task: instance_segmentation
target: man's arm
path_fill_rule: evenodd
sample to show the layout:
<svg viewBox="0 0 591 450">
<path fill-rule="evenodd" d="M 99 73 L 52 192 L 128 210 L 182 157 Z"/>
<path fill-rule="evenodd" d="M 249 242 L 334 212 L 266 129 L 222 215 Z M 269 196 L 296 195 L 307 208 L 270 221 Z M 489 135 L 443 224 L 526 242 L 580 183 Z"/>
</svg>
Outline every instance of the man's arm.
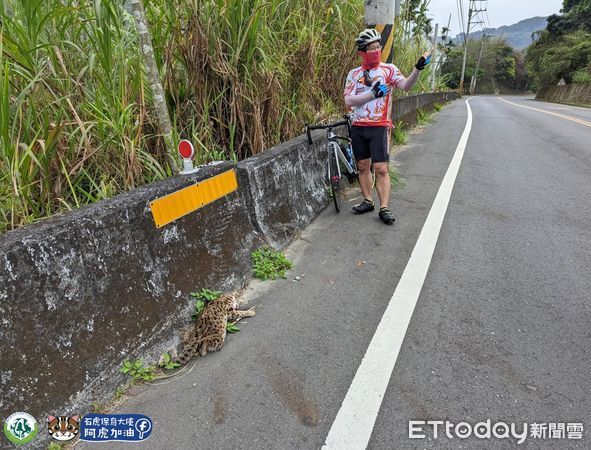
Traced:
<svg viewBox="0 0 591 450">
<path fill-rule="evenodd" d="M 358 95 L 345 94 L 345 102 L 348 107 L 356 106 L 360 106 L 376 98 L 380 98 L 386 96 L 390 91 L 390 87 L 386 85 L 382 84 L 378 81 L 376 81 L 372 88 L 370 92 Z"/>
<path fill-rule="evenodd" d="M 418 79 L 419 77 L 420 71 L 415 68 L 414 68 L 411 74 L 408 78 L 404 78 L 400 80 L 396 83 L 396 87 L 405 91 L 409 91 L 414 85 Z"/>
<path fill-rule="evenodd" d="M 351 107 L 360 106 L 374 99 L 375 95 L 371 91 L 366 93 L 358 95 L 345 95 L 344 100 L 345 98 L 345 103 L 347 107 Z"/>
</svg>

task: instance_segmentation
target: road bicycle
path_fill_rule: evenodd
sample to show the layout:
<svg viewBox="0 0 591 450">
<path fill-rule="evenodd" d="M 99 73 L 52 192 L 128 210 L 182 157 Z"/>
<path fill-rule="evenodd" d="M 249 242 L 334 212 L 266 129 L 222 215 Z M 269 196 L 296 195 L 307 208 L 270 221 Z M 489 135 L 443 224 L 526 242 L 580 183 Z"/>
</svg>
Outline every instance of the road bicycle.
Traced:
<svg viewBox="0 0 591 450">
<path fill-rule="evenodd" d="M 327 130 L 327 141 L 326 146 L 328 155 L 327 166 L 327 180 L 331 190 L 332 196 L 337 214 L 341 209 L 341 197 L 343 173 L 350 183 L 353 183 L 358 177 L 357 165 L 352 150 L 350 134 L 351 125 L 349 116 L 344 116 L 344 119 L 333 123 L 322 125 L 306 125 L 306 132 L 309 144 L 312 145 L 311 131 L 321 129 Z M 347 130 L 348 136 L 340 136 L 335 134 L 333 129 L 347 125 Z"/>
</svg>

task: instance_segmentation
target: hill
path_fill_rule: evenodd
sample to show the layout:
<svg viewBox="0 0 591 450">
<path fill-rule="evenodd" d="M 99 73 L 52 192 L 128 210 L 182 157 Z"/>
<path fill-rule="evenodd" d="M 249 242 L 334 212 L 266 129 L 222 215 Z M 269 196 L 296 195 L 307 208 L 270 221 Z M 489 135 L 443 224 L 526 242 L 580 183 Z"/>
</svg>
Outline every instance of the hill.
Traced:
<svg viewBox="0 0 591 450">
<path fill-rule="evenodd" d="M 508 26 L 502 26 L 498 28 L 486 28 L 483 30 L 470 33 L 469 37 L 472 38 L 480 39 L 483 34 L 506 38 L 507 44 L 518 50 L 523 50 L 533 42 L 531 36 L 533 32 L 545 29 L 547 24 L 546 19 L 548 17 L 533 17 Z M 452 41 L 456 44 L 460 44 L 462 35 L 458 34 Z"/>
</svg>

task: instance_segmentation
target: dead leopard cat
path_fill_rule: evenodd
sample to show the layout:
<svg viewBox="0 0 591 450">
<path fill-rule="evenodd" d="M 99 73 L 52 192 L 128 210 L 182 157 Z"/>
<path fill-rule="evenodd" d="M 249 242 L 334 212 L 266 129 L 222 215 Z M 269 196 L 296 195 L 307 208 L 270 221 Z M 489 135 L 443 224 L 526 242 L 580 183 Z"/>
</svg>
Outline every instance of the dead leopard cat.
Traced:
<svg viewBox="0 0 591 450">
<path fill-rule="evenodd" d="M 202 357 L 209 351 L 216 351 L 220 350 L 224 343 L 226 332 L 227 323 L 246 317 L 250 317 L 255 315 L 255 311 L 251 309 L 247 310 L 237 310 L 238 302 L 238 293 L 230 293 L 223 295 L 217 299 L 208 303 L 199 316 L 195 324 L 194 329 L 185 345 L 184 352 L 173 360 L 184 366 L 198 351 Z"/>
</svg>

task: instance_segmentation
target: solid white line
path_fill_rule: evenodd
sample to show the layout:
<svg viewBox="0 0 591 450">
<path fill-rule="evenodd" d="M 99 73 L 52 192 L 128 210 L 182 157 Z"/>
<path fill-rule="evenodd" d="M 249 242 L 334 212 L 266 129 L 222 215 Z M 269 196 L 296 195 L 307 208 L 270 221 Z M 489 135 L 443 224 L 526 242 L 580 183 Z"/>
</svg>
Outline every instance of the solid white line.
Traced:
<svg viewBox="0 0 591 450">
<path fill-rule="evenodd" d="M 424 282 L 431 260 L 471 129 L 472 119 L 471 109 L 466 99 L 467 113 L 467 121 L 458 145 L 406 267 L 353 380 L 340 409 L 326 439 L 323 449 L 351 449 L 356 450 L 365 449 L 370 439 L 377 416 L 412 315 Z"/>
</svg>

